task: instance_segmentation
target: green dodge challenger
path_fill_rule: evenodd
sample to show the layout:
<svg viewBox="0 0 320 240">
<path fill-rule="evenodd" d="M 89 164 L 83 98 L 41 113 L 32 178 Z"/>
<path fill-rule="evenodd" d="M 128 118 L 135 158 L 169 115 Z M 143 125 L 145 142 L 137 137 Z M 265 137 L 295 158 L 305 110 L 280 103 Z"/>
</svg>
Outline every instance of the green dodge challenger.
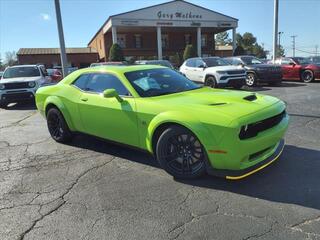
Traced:
<svg viewBox="0 0 320 240">
<path fill-rule="evenodd" d="M 140 66 L 106 66 L 84 69 L 73 72 L 57 84 L 40 88 L 36 94 L 36 102 L 38 110 L 46 117 L 49 132 L 54 140 L 58 142 L 66 142 L 71 140 L 74 133 L 83 133 L 146 150 L 154 155 L 163 169 L 176 178 L 195 178 L 207 173 L 229 179 L 241 179 L 256 172 L 269 165 L 279 157 L 284 147 L 284 142 L 283 138 L 288 125 L 289 118 L 285 110 L 285 104 L 277 98 L 243 91 L 234 91 L 204 87 L 200 87 L 177 72 L 164 67 L 147 65 Z"/>
</svg>

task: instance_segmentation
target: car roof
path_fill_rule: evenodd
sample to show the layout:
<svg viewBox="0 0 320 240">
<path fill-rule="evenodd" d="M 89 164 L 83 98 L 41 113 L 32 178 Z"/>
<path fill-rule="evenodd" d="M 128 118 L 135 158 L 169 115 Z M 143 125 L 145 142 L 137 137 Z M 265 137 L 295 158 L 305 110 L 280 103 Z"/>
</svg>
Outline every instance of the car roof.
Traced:
<svg viewBox="0 0 320 240">
<path fill-rule="evenodd" d="M 151 65 L 145 64 L 147 65 L 124 65 L 120 66 L 112 65 L 107 65 L 97 66 L 93 68 L 85 68 L 84 70 L 96 71 L 98 72 L 102 70 L 110 71 L 120 73 L 130 72 L 133 71 L 144 70 L 160 68 L 165 68 L 165 67 L 157 65 Z"/>
<path fill-rule="evenodd" d="M 16 68 L 21 67 L 37 67 L 41 65 L 32 64 L 34 65 L 29 64 L 31 65 L 18 65 L 8 66 L 8 68 L 15 68 L 18 67 Z"/>
</svg>

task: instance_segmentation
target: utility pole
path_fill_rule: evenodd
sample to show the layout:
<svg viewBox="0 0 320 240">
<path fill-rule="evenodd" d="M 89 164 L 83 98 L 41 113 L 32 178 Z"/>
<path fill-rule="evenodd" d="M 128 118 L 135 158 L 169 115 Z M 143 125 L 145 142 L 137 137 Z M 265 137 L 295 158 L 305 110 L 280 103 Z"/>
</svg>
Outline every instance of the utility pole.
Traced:
<svg viewBox="0 0 320 240">
<path fill-rule="evenodd" d="M 289 37 L 293 38 L 292 39 L 292 43 L 293 57 L 295 57 L 295 39 L 297 36 L 298 35 L 293 35 Z"/>
<path fill-rule="evenodd" d="M 275 62 L 277 55 L 277 49 L 278 45 L 277 42 L 278 26 L 278 14 L 279 0 L 274 0 L 274 24 L 273 39 L 274 37 L 273 42 L 273 63 Z"/>
<path fill-rule="evenodd" d="M 64 78 L 67 74 L 66 67 L 67 69 L 67 58 L 66 54 L 64 38 L 62 22 L 61 16 L 60 5 L 59 0 L 53 0 L 55 1 L 55 5 L 57 24 L 59 36 L 60 47 L 60 51 L 61 63 L 63 76 Z"/>
</svg>

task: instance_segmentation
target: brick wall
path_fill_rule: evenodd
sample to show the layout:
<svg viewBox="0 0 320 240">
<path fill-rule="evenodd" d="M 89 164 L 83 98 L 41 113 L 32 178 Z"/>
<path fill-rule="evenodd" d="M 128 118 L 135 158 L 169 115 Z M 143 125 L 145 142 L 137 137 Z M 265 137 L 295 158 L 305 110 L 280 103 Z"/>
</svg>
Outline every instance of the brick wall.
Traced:
<svg viewBox="0 0 320 240">
<path fill-rule="evenodd" d="M 49 68 L 53 66 L 54 65 L 60 65 L 61 67 L 60 55 L 58 54 L 37 54 L 35 55 L 18 55 L 18 60 L 19 64 L 36 64 L 38 63 L 45 64 L 45 66 Z M 71 63 L 73 67 L 83 68 L 88 66 L 92 63 L 96 62 L 99 58 L 97 53 L 88 53 L 84 54 L 67 54 L 67 57 L 68 63 Z"/>
</svg>

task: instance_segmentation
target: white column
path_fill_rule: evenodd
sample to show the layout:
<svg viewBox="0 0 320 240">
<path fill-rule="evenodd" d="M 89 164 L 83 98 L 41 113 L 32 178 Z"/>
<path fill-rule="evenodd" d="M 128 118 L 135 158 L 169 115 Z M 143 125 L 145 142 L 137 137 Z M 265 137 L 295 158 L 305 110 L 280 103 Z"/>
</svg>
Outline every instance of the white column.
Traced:
<svg viewBox="0 0 320 240">
<path fill-rule="evenodd" d="M 202 49 L 201 42 L 201 27 L 198 27 L 197 30 L 197 51 L 198 57 L 199 57 L 203 56 L 201 54 L 201 47 Z"/>
<path fill-rule="evenodd" d="M 232 40 L 233 54 L 234 54 L 236 47 L 236 28 L 233 28 L 232 31 Z"/>
<path fill-rule="evenodd" d="M 158 55 L 158 59 L 161 60 L 162 60 L 162 47 L 161 32 L 161 27 L 159 26 L 157 26 L 157 43 Z"/>
<path fill-rule="evenodd" d="M 117 42 L 117 30 L 115 26 L 112 26 L 112 40 L 113 44 L 116 44 Z"/>
</svg>

